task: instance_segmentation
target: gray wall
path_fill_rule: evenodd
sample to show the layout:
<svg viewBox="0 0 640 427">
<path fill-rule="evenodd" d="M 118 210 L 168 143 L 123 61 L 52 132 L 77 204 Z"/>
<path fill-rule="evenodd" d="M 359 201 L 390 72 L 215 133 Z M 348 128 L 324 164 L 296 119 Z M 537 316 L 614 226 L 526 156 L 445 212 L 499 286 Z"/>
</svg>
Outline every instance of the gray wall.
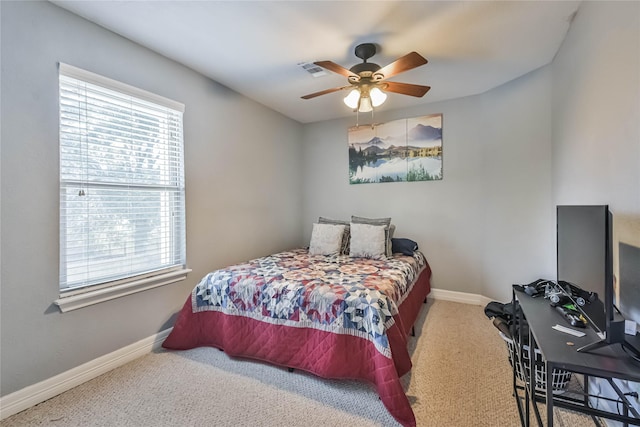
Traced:
<svg viewBox="0 0 640 427">
<path fill-rule="evenodd" d="M 1 325 L 0 394 L 5 395 L 70 369 L 166 329 L 198 280 L 208 271 L 231 263 L 301 245 L 301 148 L 299 143 L 302 126 L 180 65 L 46 2 L 13 2 L 1 1 L 1 123 L 2 156 L 1 161 Z M 184 103 L 187 221 L 187 263 L 194 270 L 185 281 L 63 314 L 51 305 L 58 296 L 58 82 L 57 61 L 65 62 Z"/>
<path fill-rule="evenodd" d="M 583 2 L 567 36 L 552 65 L 553 83 L 552 123 L 553 133 L 553 198 L 555 204 L 608 204 L 614 215 L 614 272 L 618 272 L 618 242 L 623 242 L 640 247 L 640 2 Z M 589 389 L 612 398 L 618 397 L 605 380 L 592 377 Z M 619 409 L 611 402 L 592 402 L 615 413 Z M 618 386 L 625 392 L 637 391 L 639 386 L 620 382 Z M 620 283 L 619 286 L 638 286 L 638 283 Z M 609 420 L 608 426 L 623 425 Z M 640 404 L 635 400 L 636 409 L 640 409 Z"/>
<path fill-rule="evenodd" d="M 608 204 L 615 216 L 614 223 L 616 239 L 640 247 L 640 2 L 583 2 L 568 34 L 553 64 L 553 197 L 556 204 Z"/>
<path fill-rule="evenodd" d="M 443 181 L 349 185 L 348 179 L 347 129 L 355 124 L 355 117 L 306 125 L 304 132 L 304 156 L 305 172 L 304 217 L 305 239 L 310 239 L 311 225 L 320 216 L 348 219 L 351 215 L 391 217 L 397 227 L 396 235 L 416 240 L 429 261 L 434 273 L 433 284 L 436 288 L 484 295 L 494 299 L 509 300 L 511 284 L 554 274 L 553 232 L 550 166 L 551 162 L 550 71 L 544 68 L 481 95 L 425 105 L 417 108 L 375 113 L 375 121 L 380 122 L 435 113 L 443 113 Z"/>
</svg>

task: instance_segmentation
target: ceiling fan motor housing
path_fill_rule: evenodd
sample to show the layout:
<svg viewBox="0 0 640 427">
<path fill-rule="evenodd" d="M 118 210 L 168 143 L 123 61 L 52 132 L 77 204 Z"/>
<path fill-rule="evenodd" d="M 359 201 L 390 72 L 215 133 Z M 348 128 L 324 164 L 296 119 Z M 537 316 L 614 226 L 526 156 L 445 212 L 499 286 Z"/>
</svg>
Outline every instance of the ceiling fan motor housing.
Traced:
<svg viewBox="0 0 640 427">
<path fill-rule="evenodd" d="M 381 69 L 380 65 L 373 63 L 369 63 L 366 61 L 377 53 L 377 49 L 374 43 L 364 43 L 355 47 L 355 55 L 363 60 L 363 62 L 355 65 L 348 70 L 356 74 L 361 78 L 368 79 L 374 77 L 374 73 Z M 350 77 L 349 80 L 352 84 L 358 82 L 360 79 Z"/>
<path fill-rule="evenodd" d="M 355 47 L 355 55 L 359 58 L 363 59 L 365 62 L 371 57 L 375 55 L 377 50 L 375 44 L 369 43 L 365 43 L 359 45 Z"/>
<path fill-rule="evenodd" d="M 364 62 L 356 65 L 350 68 L 350 71 L 356 74 L 361 75 L 361 77 L 367 77 L 371 76 L 374 72 L 378 71 L 381 67 L 380 65 L 374 63 L 370 63 Z M 362 75 L 363 72 L 367 72 L 367 75 Z"/>
</svg>

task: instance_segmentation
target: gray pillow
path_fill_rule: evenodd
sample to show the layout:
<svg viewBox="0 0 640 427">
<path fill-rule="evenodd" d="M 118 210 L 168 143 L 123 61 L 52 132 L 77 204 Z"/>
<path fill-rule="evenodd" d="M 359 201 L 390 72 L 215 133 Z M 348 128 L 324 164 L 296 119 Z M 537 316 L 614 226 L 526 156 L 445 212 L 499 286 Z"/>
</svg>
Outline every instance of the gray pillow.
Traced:
<svg viewBox="0 0 640 427">
<path fill-rule="evenodd" d="M 351 222 L 354 223 L 358 223 L 374 225 L 385 225 L 389 226 L 391 222 L 391 218 L 369 218 L 352 215 L 351 218 Z"/>
<path fill-rule="evenodd" d="M 385 238 L 386 238 L 385 249 L 388 258 L 392 256 L 392 244 L 391 240 L 393 237 L 395 230 L 395 225 L 391 224 L 391 218 L 369 218 L 352 215 L 351 220 L 352 223 L 357 223 L 373 225 L 385 225 L 388 227 L 386 231 Z"/>
<path fill-rule="evenodd" d="M 375 225 L 356 223 L 351 223 L 351 234 L 350 251 L 349 255 L 352 257 L 358 257 L 378 259 L 383 259 L 387 257 L 385 248 L 387 227 L 386 225 Z"/>
<path fill-rule="evenodd" d="M 318 223 L 323 224 L 328 224 L 345 225 L 345 228 L 341 248 L 341 254 L 349 255 L 350 245 L 350 221 L 336 220 L 324 217 L 319 217 Z"/>
</svg>

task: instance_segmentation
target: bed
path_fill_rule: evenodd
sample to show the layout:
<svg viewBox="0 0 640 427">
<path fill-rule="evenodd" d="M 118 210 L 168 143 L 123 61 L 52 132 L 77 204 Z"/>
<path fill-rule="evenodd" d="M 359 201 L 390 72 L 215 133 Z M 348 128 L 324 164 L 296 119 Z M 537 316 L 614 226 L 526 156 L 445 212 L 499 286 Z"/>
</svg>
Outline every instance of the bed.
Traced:
<svg viewBox="0 0 640 427">
<path fill-rule="evenodd" d="M 307 249 L 296 249 L 256 259 L 207 274 L 193 290 L 179 313 L 173 329 L 162 345 L 168 349 L 181 350 L 210 345 L 223 350 L 230 356 L 256 359 L 291 369 L 300 369 L 324 378 L 364 380 L 374 385 L 385 407 L 398 422 L 405 426 L 414 426 L 417 422 L 399 379 L 411 369 L 411 361 L 407 346 L 408 336 L 430 289 L 431 270 L 423 254 L 417 251 L 410 255 L 395 254 L 379 259 L 351 257 L 343 254 L 316 254 Z"/>
</svg>

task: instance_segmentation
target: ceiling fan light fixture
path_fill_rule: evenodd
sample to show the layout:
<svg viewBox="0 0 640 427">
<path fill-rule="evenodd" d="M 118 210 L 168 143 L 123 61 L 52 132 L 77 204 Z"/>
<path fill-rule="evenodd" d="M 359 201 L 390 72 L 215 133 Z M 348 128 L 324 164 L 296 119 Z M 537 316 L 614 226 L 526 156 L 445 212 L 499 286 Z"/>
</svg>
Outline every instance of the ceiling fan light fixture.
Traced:
<svg viewBox="0 0 640 427">
<path fill-rule="evenodd" d="M 344 99 L 344 103 L 350 108 L 355 110 L 358 106 L 360 98 L 360 92 L 356 89 L 354 89 L 350 91 L 350 92 Z"/>
<path fill-rule="evenodd" d="M 371 88 L 370 94 L 371 102 L 373 107 L 377 107 L 383 104 L 386 100 L 387 96 L 383 91 L 376 87 L 375 86 L 372 90 Z"/>
<path fill-rule="evenodd" d="M 361 97 L 360 100 L 358 111 L 362 113 L 369 112 L 373 110 L 372 102 L 370 97 Z"/>
</svg>

